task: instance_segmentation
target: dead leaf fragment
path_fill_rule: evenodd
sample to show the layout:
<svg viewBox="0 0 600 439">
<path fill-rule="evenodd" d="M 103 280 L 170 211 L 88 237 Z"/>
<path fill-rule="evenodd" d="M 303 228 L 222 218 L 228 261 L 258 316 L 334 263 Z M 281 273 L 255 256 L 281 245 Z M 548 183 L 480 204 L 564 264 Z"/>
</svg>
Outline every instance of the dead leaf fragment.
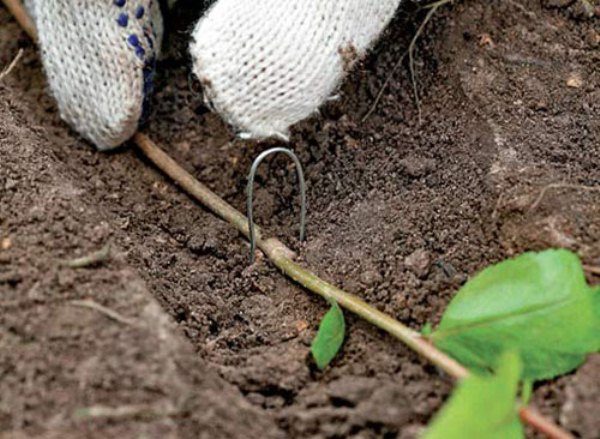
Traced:
<svg viewBox="0 0 600 439">
<path fill-rule="evenodd" d="M 575 88 L 581 88 L 583 84 L 583 81 L 580 74 L 578 73 L 571 73 L 567 79 L 566 84 L 568 87 Z"/>
<path fill-rule="evenodd" d="M 301 333 L 306 330 L 309 326 L 308 322 L 307 322 L 304 320 L 299 320 L 295 322 L 295 327 L 298 333 Z"/>
</svg>

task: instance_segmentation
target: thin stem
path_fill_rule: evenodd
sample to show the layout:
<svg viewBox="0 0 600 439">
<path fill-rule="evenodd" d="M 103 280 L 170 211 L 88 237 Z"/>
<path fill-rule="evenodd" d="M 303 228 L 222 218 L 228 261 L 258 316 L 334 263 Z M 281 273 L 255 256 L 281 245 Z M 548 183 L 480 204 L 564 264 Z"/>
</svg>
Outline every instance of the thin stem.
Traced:
<svg viewBox="0 0 600 439">
<path fill-rule="evenodd" d="M 37 32 L 33 21 L 20 0 L 2 0 L 5 5 L 25 32 L 29 35 L 31 39 L 37 42 Z"/>
<path fill-rule="evenodd" d="M 284 253 L 280 253 L 278 248 L 267 240 L 263 242 L 262 248 L 274 264 L 295 281 L 309 290 L 328 300 L 333 300 L 346 309 L 358 315 L 401 341 L 413 350 L 428 359 L 450 375 L 459 379 L 469 376 L 467 369 L 445 354 L 438 350 L 417 332 L 399 322 L 390 316 L 376 309 L 359 298 L 344 291 L 319 278 L 319 277 L 288 258 Z"/>
<path fill-rule="evenodd" d="M 18 53 L 17 54 L 13 60 L 5 69 L 0 72 L 0 81 L 1 83 L 4 79 L 6 77 L 12 72 L 22 57 L 24 52 L 23 49 L 19 49 Z"/>
<path fill-rule="evenodd" d="M 117 322 L 127 325 L 136 326 L 136 322 L 132 319 L 127 318 L 116 312 L 90 299 L 84 300 L 74 300 L 68 303 L 73 306 L 86 308 L 94 310 Z"/>
<path fill-rule="evenodd" d="M 549 420 L 542 415 L 536 410 L 530 407 L 523 406 L 519 408 L 519 415 L 521 420 L 525 423 L 529 425 L 534 429 L 548 437 L 554 439 L 576 439 L 572 435 L 564 430 L 560 427 Z"/>
<path fill-rule="evenodd" d="M 183 169 L 174 160 L 158 147 L 145 135 L 139 132 L 134 135 L 134 141 L 147 158 L 169 176 L 187 192 L 199 201 L 200 203 L 232 225 L 246 237 L 249 238 L 249 231 L 246 217 Z M 255 226 L 256 240 L 259 245 L 262 241 L 262 232 L 259 226 Z"/>
<path fill-rule="evenodd" d="M 100 249 L 88 255 L 82 257 L 64 261 L 61 262 L 62 265 L 72 268 L 76 269 L 80 268 L 84 268 L 107 261 L 111 258 L 111 247 L 110 242 Z"/>
<path fill-rule="evenodd" d="M 363 123 L 373 114 L 382 98 L 384 93 L 395 74 L 405 58 L 409 54 L 409 67 L 415 100 L 415 103 L 419 112 L 419 122 L 421 122 L 421 115 L 420 102 L 416 82 L 416 77 L 414 67 L 414 52 L 416 44 L 425 27 L 431 19 L 437 9 L 454 0 L 442 0 L 423 6 L 424 9 L 430 9 L 411 41 L 408 48 L 396 62 L 390 71 L 371 106 L 360 122 Z"/>
<path fill-rule="evenodd" d="M 594 192 L 600 192 L 600 186 L 588 186 L 576 184 L 562 183 L 553 183 L 547 185 L 543 187 L 538 196 L 530 208 L 530 212 L 534 210 L 538 207 L 549 190 L 556 189 L 570 189 L 583 191 Z"/>
<path fill-rule="evenodd" d="M 584 271 L 585 271 L 591 274 L 598 275 L 600 276 L 600 266 L 598 267 L 594 266 L 584 265 L 583 267 Z"/>
<path fill-rule="evenodd" d="M 438 9 L 444 5 L 454 0 L 440 0 L 423 7 L 429 9 L 427 14 L 410 43 L 408 51 L 409 59 L 409 69 L 411 76 L 411 80 L 413 88 L 414 97 L 418 112 L 419 124 L 422 122 L 422 113 L 416 77 L 414 62 L 414 55 L 416 44 L 424 29 Z"/>
<path fill-rule="evenodd" d="M 396 62 L 387 76 L 377 95 L 369 109 L 366 113 L 361 120 L 361 123 L 364 123 L 373 113 L 376 109 L 392 79 L 408 53 L 409 49 L 408 48 Z"/>
</svg>

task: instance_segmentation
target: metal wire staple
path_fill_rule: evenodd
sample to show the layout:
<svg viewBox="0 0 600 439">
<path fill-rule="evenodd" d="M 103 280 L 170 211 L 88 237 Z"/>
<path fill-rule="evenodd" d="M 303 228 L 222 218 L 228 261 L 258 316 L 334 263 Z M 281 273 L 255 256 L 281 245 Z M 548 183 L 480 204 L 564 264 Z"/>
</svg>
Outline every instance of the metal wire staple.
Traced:
<svg viewBox="0 0 600 439">
<path fill-rule="evenodd" d="M 251 248 L 250 249 L 250 262 L 253 263 L 255 258 L 256 240 L 255 230 L 253 218 L 253 188 L 256 171 L 264 159 L 271 154 L 279 153 L 283 153 L 289 157 L 294 161 L 296 168 L 300 185 L 301 201 L 300 241 L 305 240 L 306 218 L 307 205 L 306 198 L 306 185 L 303 170 L 300 161 L 294 152 L 289 149 L 281 147 L 276 147 L 265 151 L 256 158 L 252 165 L 248 179 L 247 190 L 247 212 L 249 236 Z"/>
</svg>

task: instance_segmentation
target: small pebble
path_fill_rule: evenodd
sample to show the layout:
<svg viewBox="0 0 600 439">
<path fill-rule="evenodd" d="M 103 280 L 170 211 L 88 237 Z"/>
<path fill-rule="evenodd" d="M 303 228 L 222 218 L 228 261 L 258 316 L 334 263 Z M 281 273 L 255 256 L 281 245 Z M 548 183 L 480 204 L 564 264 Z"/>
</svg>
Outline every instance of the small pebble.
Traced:
<svg viewBox="0 0 600 439">
<path fill-rule="evenodd" d="M 12 246 L 12 242 L 10 238 L 11 237 L 7 237 L 3 239 L 2 240 L 0 243 L 0 249 L 3 250 L 7 250 L 11 248 Z"/>
<path fill-rule="evenodd" d="M 368 287 L 372 287 L 380 283 L 383 279 L 381 275 L 377 270 L 373 269 L 367 269 L 360 274 L 360 279 L 361 283 Z"/>
<path fill-rule="evenodd" d="M 590 0 L 577 0 L 572 6 L 572 12 L 573 17 L 582 20 L 587 20 L 593 18 L 595 14 L 595 7 Z"/>
<path fill-rule="evenodd" d="M 409 156 L 399 161 L 400 167 L 403 173 L 407 174 L 408 176 L 416 178 L 425 176 L 435 169 L 435 160 L 417 156 Z"/>
</svg>

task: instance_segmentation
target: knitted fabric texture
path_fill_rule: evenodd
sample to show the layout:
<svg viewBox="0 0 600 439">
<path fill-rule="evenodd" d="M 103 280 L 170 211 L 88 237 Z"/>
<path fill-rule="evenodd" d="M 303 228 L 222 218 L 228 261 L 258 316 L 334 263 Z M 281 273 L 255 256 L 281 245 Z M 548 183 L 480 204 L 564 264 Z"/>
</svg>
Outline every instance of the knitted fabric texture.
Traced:
<svg viewBox="0 0 600 439">
<path fill-rule="evenodd" d="M 356 60 L 360 58 L 377 38 L 393 16 L 401 0 L 219 0 L 196 26 L 190 50 L 194 63 L 194 72 L 203 85 L 206 101 L 246 137 L 258 138 L 276 136 L 285 138 L 291 125 L 311 115 L 335 91 L 345 74 Z"/>
<path fill-rule="evenodd" d="M 151 91 L 154 66 L 162 38 L 162 19 L 157 0 L 28 0 L 27 4 L 35 19 L 44 66 L 51 91 L 57 102 L 62 118 L 81 134 L 102 150 L 118 146 L 134 134 L 143 113 L 144 101 Z"/>
</svg>

